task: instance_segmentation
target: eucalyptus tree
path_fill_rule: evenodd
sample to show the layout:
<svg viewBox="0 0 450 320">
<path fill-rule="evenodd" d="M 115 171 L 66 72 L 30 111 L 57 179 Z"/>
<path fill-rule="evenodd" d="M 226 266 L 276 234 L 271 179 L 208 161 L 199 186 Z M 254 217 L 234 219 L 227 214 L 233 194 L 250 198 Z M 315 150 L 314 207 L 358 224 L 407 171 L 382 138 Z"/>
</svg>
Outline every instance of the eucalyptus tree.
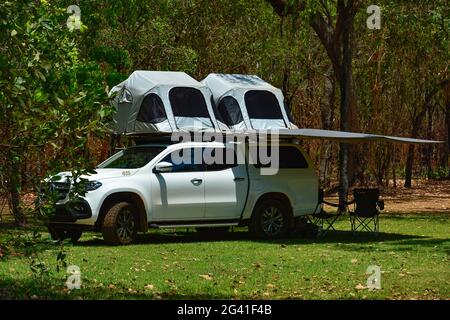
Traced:
<svg viewBox="0 0 450 320">
<path fill-rule="evenodd" d="M 420 135 L 439 140 L 446 140 L 444 132 L 433 132 L 433 128 L 438 121 L 445 118 L 445 111 L 436 108 L 444 103 L 445 85 L 450 79 L 449 67 L 450 53 L 448 49 L 450 44 L 448 35 L 450 28 L 449 10 L 446 1 L 401 2 L 385 1 L 384 8 L 385 19 L 390 22 L 386 24 L 384 64 L 385 64 L 385 80 L 393 90 L 391 89 L 384 102 L 388 106 L 393 104 L 392 116 L 398 119 L 397 124 L 397 130 L 401 129 L 413 137 Z M 411 187 L 411 181 L 413 174 L 415 151 L 415 146 L 409 145 L 407 153 L 405 171 L 405 187 Z M 428 172 L 431 168 L 431 156 L 432 146 L 426 146 L 422 148 Z M 435 112 L 440 112 L 442 116 L 432 117 Z M 427 128 L 424 127 L 427 118 Z"/>
<path fill-rule="evenodd" d="M 281 16 L 296 15 L 300 15 L 307 20 L 319 38 L 331 62 L 340 90 L 340 129 L 346 131 L 358 129 L 357 103 L 353 84 L 352 67 L 353 44 L 352 40 L 353 24 L 355 16 L 362 3 L 362 0 L 339 0 L 335 1 L 327 0 L 319 1 L 297 0 L 267 0 L 273 7 L 276 13 Z M 345 210 L 349 185 L 349 178 L 348 171 L 349 167 L 354 167 L 354 157 L 349 161 L 348 145 L 341 143 L 339 154 L 339 167 L 340 171 L 339 180 L 340 184 L 339 197 L 340 210 Z"/>
</svg>

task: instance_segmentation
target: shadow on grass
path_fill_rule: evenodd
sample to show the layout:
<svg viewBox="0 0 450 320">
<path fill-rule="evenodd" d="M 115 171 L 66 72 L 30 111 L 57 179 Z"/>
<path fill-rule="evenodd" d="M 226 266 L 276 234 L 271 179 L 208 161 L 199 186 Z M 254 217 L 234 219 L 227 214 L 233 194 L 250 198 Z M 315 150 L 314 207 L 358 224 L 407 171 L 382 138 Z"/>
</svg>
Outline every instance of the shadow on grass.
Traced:
<svg viewBox="0 0 450 320">
<path fill-rule="evenodd" d="M 31 232 L 35 231 L 42 232 L 46 231 L 48 229 L 43 225 L 38 224 L 34 223 L 31 223 L 24 226 L 20 226 L 15 224 L 11 222 L 2 222 L 4 223 L 0 223 L 0 233 L 3 232 Z"/>
<path fill-rule="evenodd" d="M 252 238 L 248 232 L 244 231 L 236 231 L 223 235 L 209 236 L 201 235 L 195 232 L 154 233 L 154 232 L 139 235 L 137 240 L 134 245 L 162 244 L 179 243 L 218 242 L 229 242 L 250 241 L 260 243 L 288 245 L 321 243 L 338 244 L 365 244 L 387 242 L 395 242 L 396 244 L 433 246 L 449 240 L 447 239 L 437 239 L 424 236 L 399 234 L 395 233 L 387 233 L 381 232 L 376 235 L 361 232 L 354 234 L 350 231 L 334 231 L 327 233 L 323 238 L 303 238 L 296 236 L 275 240 L 263 240 Z M 84 241 L 80 241 L 76 246 L 109 246 L 100 238 L 95 238 Z"/>
<path fill-rule="evenodd" d="M 359 232 L 354 234 L 350 231 L 331 231 L 321 238 L 307 238 L 296 235 L 287 238 L 276 240 L 262 240 L 253 238 L 244 228 L 241 227 L 232 232 L 205 235 L 192 230 L 180 229 L 172 232 L 153 230 L 145 234 L 139 234 L 135 245 L 209 242 L 230 242 L 249 241 L 257 243 L 278 244 L 290 245 L 319 243 L 326 244 L 375 244 L 385 242 L 403 246 L 436 246 L 450 241 L 450 239 L 437 238 L 426 236 L 381 232 L 376 235 L 365 232 Z M 19 227 L 13 224 L 0 224 L 0 241 L 3 232 L 8 232 L 14 234 L 36 231 L 46 233 L 46 228 L 41 225 L 30 225 L 26 227 Z M 90 233 L 96 237 L 89 236 L 83 239 L 74 246 L 87 247 L 91 247 L 100 246 L 109 247 L 98 234 Z M 429 216 L 397 214 L 387 214 L 380 217 L 380 220 L 417 219 L 429 219 Z M 448 214 L 435 214 L 433 218 L 441 219 L 446 219 L 450 217 Z M 39 251 L 48 249 L 52 247 L 48 245 L 42 245 Z M 397 250 L 403 250 L 399 246 Z M 43 234 L 42 238 L 44 241 L 45 237 Z M 69 247 L 72 244 L 67 243 Z"/>
<path fill-rule="evenodd" d="M 30 278 L 17 280 L 12 278 L 0 279 L 0 300 L 11 300 L 16 299 L 65 300 L 82 299 L 97 300 L 112 299 L 123 300 L 127 299 L 138 300 L 188 300 L 231 299 L 231 296 L 214 293 L 207 293 L 187 292 L 181 293 L 166 287 L 167 291 L 149 290 L 144 289 L 129 291 L 128 286 L 118 284 L 113 288 L 96 286 L 94 287 L 89 284 L 82 283 L 80 289 L 68 290 L 66 289 L 63 278 L 52 277 L 45 279 L 40 279 Z M 251 298 L 243 296 L 239 298 Z"/>
<path fill-rule="evenodd" d="M 57 250 L 61 248 L 59 243 L 51 239 L 46 227 L 42 225 L 33 224 L 29 224 L 25 226 L 19 226 L 13 223 L 4 223 L 0 225 L 0 262 L 8 259 L 12 257 L 31 257 L 48 250 Z M 73 245 L 67 240 L 63 244 L 64 248 Z"/>
<path fill-rule="evenodd" d="M 450 210 L 447 210 L 443 211 L 433 211 L 433 214 L 428 211 L 415 211 L 410 213 L 404 212 L 406 213 L 392 212 L 382 212 L 380 215 L 380 219 L 391 219 L 398 220 L 402 219 L 417 220 L 441 219 L 446 219 L 444 220 L 450 219 Z"/>
</svg>

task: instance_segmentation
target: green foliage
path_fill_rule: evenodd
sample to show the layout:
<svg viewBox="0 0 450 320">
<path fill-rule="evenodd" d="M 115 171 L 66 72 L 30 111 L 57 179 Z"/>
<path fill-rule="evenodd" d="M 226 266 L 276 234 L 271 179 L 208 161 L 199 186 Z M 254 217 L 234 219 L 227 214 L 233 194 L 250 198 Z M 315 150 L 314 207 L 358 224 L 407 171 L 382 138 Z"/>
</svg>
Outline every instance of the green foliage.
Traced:
<svg viewBox="0 0 450 320">
<path fill-rule="evenodd" d="M 434 170 L 432 170 L 428 172 L 425 172 L 421 175 L 425 178 L 428 178 L 434 180 L 446 180 L 450 179 L 450 168 L 448 167 L 444 167 L 440 166 Z"/>
<path fill-rule="evenodd" d="M 56 270 L 57 274 L 62 269 L 66 270 L 67 264 L 66 260 L 67 254 L 64 242 L 59 242 L 51 240 L 48 236 L 43 236 L 42 233 L 35 229 L 33 230 L 26 230 L 26 232 L 17 232 L 8 230 L 1 235 L 0 242 L 0 262 L 5 261 L 14 257 L 25 257 L 28 261 L 31 272 L 39 281 L 44 281 L 53 275 Z M 58 244 L 56 251 L 56 260 L 53 265 L 50 261 L 42 259 L 41 251 L 55 249 L 55 244 Z M 54 265 L 54 270 L 52 267 Z"/>
<path fill-rule="evenodd" d="M 51 172 L 57 172 L 66 169 L 86 168 L 92 165 L 86 147 L 89 135 L 102 135 L 106 129 L 104 123 L 110 118 L 112 110 L 106 105 L 107 89 L 104 74 L 98 65 L 82 57 L 78 46 L 81 36 L 76 32 L 83 32 L 86 28 L 70 31 L 65 24 L 67 12 L 53 3 L 21 0 L 13 2 L 1 2 L 0 7 L 0 22 L 4 31 L 0 35 L 0 43 L 2 48 L 2 57 L 0 61 L 0 141 L 2 154 L 0 172 L 8 184 L 7 188 L 10 194 L 21 193 L 23 176 L 27 174 L 28 180 L 37 183 L 40 177 L 35 165 L 28 173 L 21 170 L 24 164 L 31 161 L 39 161 L 39 166 L 49 167 Z M 46 159 L 48 163 L 41 163 L 46 152 L 52 152 L 54 156 Z M 16 204 L 13 211 L 18 209 Z"/>
</svg>

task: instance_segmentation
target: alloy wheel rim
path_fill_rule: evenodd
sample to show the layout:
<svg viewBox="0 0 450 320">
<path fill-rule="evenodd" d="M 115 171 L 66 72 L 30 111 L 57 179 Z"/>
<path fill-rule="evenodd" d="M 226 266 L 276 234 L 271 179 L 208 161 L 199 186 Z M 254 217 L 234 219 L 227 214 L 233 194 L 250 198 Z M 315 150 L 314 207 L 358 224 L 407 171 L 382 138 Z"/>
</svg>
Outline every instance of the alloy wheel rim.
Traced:
<svg viewBox="0 0 450 320">
<path fill-rule="evenodd" d="M 283 215 L 280 209 L 276 207 L 272 206 L 273 207 L 269 207 L 263 212 L 262 219 L 262 227 L 264 232 L 268 235 L 276 235 L 280 232 L 283 227 Z"/>
<path fill-rule="evenodd" d="M 122 210 L 119 214 L 117 221 L 117 234 L 120 239 L 125 242 L 126 242 L 130 241 L 133 237 L 134 233 L 134 228 L 135 224 L 134 217 L 131 211 L 131 210 L 127 209 L 127 208 Z"/>
</svg>

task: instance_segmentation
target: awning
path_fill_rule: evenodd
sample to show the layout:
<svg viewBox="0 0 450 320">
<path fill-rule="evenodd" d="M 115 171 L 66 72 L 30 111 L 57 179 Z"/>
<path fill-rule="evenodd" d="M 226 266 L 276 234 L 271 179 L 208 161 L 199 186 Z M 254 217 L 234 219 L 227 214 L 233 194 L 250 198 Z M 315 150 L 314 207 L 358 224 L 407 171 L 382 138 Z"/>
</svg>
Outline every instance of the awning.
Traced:
<svg viewBox="0 0 450 320">
<path fill-rule="evenodd" d="M 257 135 L 259 138 L 265 135 L 271 136 L 274 135 L 281 139 L 289 138 L 308 139 L 313 139 L 330 140 L 345 143 L 353 143 L 373 141 L 383 141 L 414 144 L 425 144 L 444 143 L 444 141 L 427 140 L 392 136 L 388 136 L 373 134 L 359 133 L 339 131 L 315 129 L 281 129 L 275 130 L 258 130 L 242 132 L 238 133 L 234 132 L 230 132 L 230 135 L 238 135 L 251 136 Z"/>
</svg>

